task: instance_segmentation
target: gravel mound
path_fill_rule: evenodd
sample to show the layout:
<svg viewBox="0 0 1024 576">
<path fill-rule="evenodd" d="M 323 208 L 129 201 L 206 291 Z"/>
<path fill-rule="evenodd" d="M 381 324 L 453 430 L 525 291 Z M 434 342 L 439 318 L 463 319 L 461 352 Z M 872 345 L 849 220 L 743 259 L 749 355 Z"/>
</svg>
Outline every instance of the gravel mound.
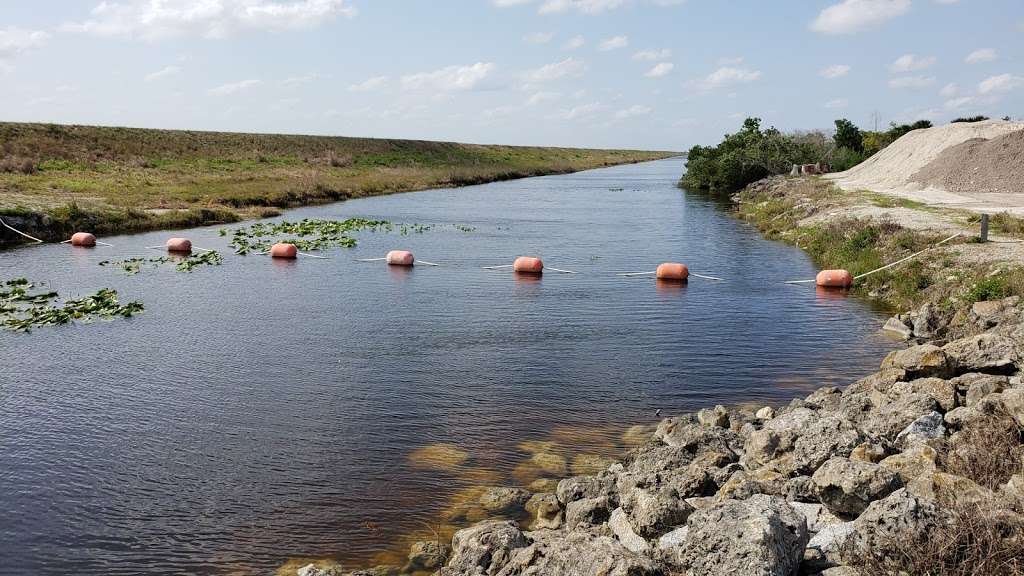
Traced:
<svg viewBox="0 0 1024 576">
<path fill-rule="evenodd" d="M 909 190 L 922 190 L 929 186 L 913 179 L 919 172 L 940 157 L 947 149 L 972 140 L 988 140 L 1024 130 L 1024 123 L 991 120 L 977 123 L 953 123 L 926 129 L 914 130 L 901 137 L 887 147 L 864 162 L 844 172 L 829 175 L 842 188 L 847 190 L 866 189 L 884 193 L 896 193 Z M 1009 168 L 1001 166 L 999 172 Z"/>
<path fill-rule="evenodd" d="M 913 174 L 911 180 L 927 186 L 932 186 L 956 193 L 1024 193 L 1024 129 L 988 139 L 975 138 L 945 149 L 938 157 Z"/>
</svg>

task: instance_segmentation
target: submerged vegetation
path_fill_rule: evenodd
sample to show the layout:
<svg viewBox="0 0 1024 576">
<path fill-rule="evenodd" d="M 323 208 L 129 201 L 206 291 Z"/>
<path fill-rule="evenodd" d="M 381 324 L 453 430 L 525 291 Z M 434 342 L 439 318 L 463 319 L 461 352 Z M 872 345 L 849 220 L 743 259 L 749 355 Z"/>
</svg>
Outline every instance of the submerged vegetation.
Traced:
<svg viewBox="0 0 1024 576">
<path fill-rule="evenodd" d="M 118 302 L 116 290 L 102 289 L 93 294 L 77 299 L 70 299 L 59 305 L 54 304 L 59 297 L 56 291 L 37 291 L 35 285 L 25 278 L 4 281 L 0 286 L 0 325 L 9 330 L 28 332 L 35 327 L 66 324 L 76 321 L 90 321 L 96 318 L 130 317 L 144 310 L 142 302 L 131 302 L 123 305 Z"/>
<path fill-rule="evenodd" d="M 148 265 L 155 268 L 167 263 L 176 263 L 176 270 L 183 272 L 190 272 L 197 267 L 205 265 L 219 265 L 224 261 L 220 253 L 214 250 L 207 250 L 196 254 L 192 254 L 186 257 L 154 257 L 148 258 L 136 257 L 119 260 L 104 260 L 98 263 L 99 266 L 110 266 L 118 268 L 126 274 L 131 275 L 138 274 L 143 266 Z"/>
<path fill-rule="evenodd" d="M 420 189 L 466 185 L 531 176 L 561 173 L 668 157 L 675 153 L 486 145 L 382 139 L 227 133 L 11 123 L 0 123 L 0 215 L 25 232 L 47 240 L 62 240 L 79 229 L 104 234 L 235 222 L 241 219 L 276 215 L 281 208 Z M 21 241 L 0 231 L 0 243 Z"/>
</svg>

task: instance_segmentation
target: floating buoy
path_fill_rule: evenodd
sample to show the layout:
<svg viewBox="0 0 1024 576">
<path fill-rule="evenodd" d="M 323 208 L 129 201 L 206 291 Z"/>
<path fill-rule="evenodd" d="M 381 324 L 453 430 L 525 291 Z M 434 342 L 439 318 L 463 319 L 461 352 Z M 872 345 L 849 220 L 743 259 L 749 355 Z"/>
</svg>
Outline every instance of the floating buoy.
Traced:
<svg viewBox="0 0 1024 576">
<path fill-rule="evenodd" d="M 178 237 L 168 239 L 165 244 L 166 249 L 168 252 L 189 253 L 192 251 L 192 244 L 190 240 L 186 238 L 176 238 Z"/>
<path fill-rule="evenodd" d="M 514 272 L 526 274 L 542 274 L 544 266 L 542 260 L 535 257 L 521 256 L 516 258 L 512 266 Z"/>
<path fill-rule="evenodd" d="M 391 250 L 386 255 L 385 260 L 388 265 L 409 267 L 414 266 L 415 262 L 414 256 L 410 251 L 402 250 Z"/>
<path fill-rule="evenodd" d="M 71 236 L 70 242 L 72 246 L 93 247 L 97 244 L 96 238 L 93 234 L 85 232 L 76 232 Z"/>
<path fill-rule="evenodd" d="M 667 262 L 658 265 L 655 273 L 658 280 L 668 280 L 680 282 L 684 282 L 688 280 L 689 274 L 688 266 L 680 263 Z"/>
<path fill-rule="evenodd" d="M 815 280 L 816 286 L 836 288 L 847 288 L 853 285 L 853 277 L 849 271 L 842 269 L 835 269 L 833 270 L 823 270 L 818 273 Z"/>
<path fill-rule="evenodd" d="M 273 258 L 292 259 L 296 259 L 298 254 L 297 248 L 294 244 L 286 243 L 276 243 L 270 248 L 269 255 Z"/>
</svg>

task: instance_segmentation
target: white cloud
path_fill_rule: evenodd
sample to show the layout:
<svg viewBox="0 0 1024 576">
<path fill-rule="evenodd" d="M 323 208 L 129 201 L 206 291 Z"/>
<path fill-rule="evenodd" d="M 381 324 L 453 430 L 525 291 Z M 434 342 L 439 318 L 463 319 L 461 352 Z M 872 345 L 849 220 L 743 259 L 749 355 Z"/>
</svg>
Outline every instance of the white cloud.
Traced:
<svg viewBox="0 0 1024 576">
<path fill-rule="evenodd" d="M 628 108 L 620 110 L 615 113 L 615 118 L 621 120 L 646 115 L 652 112 L 651 107 L 640 105 L 634 105 Z"/>
<path fill-rule="evenodd" d="M 902 73 L 926 69 L 934 65 L 936 61 L 936 57 L 924 57 L 920 58 L 913 54 L 905 54 L 894 61 L 889 67 L 890 72 L 895 73 Z"/>
<path fill-rule="evenodd" d="M 830 109 L 837 109 L 846 108 L 849 103 L 847 99 L 843 98 L 839 98 L 828 101 L 824 105 L 824 107 Z"/>
<path fill-rule="evenodd" d="M 545 0 L 537 11 L 542 14 L 557 13 L 563 13 L 572 10 L 586 14 L 597 14 L 623 6 L 627 0 Z"/>
<path fill-rule="evenodd" d="M 492 2 L 495 6 L 502 7 L 506 7 L 527 4 L 533 2 L 533 0 L 492 0 Z"/>
<path fill-rule="evenodd" d="M 696 82 L 697 87 L 704 90 L 712 90 L 720 88 L 753 82 L 757 80 L 761 77 L 761 72 L 754 70 L 730 67 L 721 67 L 704 78 Z"/>
<path fill-rule="evenodd" d="M 599 102 L 591 102 L 593 103 L 584 104 L 574 107 L 563 113 L 559 117 L 566 120 L 576 120 L 592 116 L 607 109 L 609 107 Z"/>
<path fill-rule="evenodd" d="M 372 77 L 362 82 L 350 85 L 348 89 L 351 92 L 368 92 L 380 89 L 386 86 L 389 80 L 388 76 L 375 76 L 377 77 Z"/>
<path fill-rule="evenodd" d="M 602 51 L 609 51 L 622 48 L 628 46 L 628 36 L 620 35 L 603 40 L 598 44 L 598 49 Z"/>
<path fill-rule="evenodd" d="M 737 66 L 741 64 L 745 61 L 745 57 L 739 56 L 737 57 L 722 57 L 717 60 L 717 64 L 720 66 Z"/>
<path fill-rule="evenodd" d="M 835 79 L 847 75 L 851 69 L 850 65 L 840 64 L 834 64 L 836 65 L 831 65 L 819 71 L 819 75 L 827 79 Z"/>
<path fill-rule="evenodd" d="M 1024 84 L 1024 78 L 1007 73 L 987 78 L 980 82 L 977 89 L 979 94 L 993 94 L 1007 92 L 1017 88 Z"/>
<path fill-rule="evenodd" d="M 144 78 L 144 82 L 153 82 L 177 75 L 181 72 L 181 68 L 177 66 L 168 66 L 158 71 L 148 74 Z"/>
<path fill-rule="evenodd" d="M 401 81 L 403 89 L 415 91 L 438 91 L 442 92 L 471 90 L 476 87 L 494 71 L 497 66 L 493 63 L 478 62 L 472 65 L 456 66 L 450 66 L 434 71 L 402 76 Z"/>
<path fill-rule="evenodd" d="M 971 96 L 965 96 L 961 97 L 948 100 L 944 104 L 945 108 L 952 110 L 962 108 L 974 102 L 975 98 Z"/>
<path fill-rule="evenodd" d="M 844 0 L 839 3 L 828 7 L 822 10 L 810 26 L 811 30 L 824 34 L 850 34 L 865 30 L 885 22 L 906 13 L 911 8 L 911 0 Z"/>
<path fill-rule="evenodd" d="M 911 76 L 904 76 L 889 80 L 888 84 L 890 88 L 905 89 L 921 89 L 929 87 L 935 83 L 935 77 Z"/>
<path fill-rule="evenodd" d="M 532 83 L 539 83 L 551 81 L 571 76 L 580 76 L 586 69 L 586 63 L 573 57 L 569 57 L 561 61 L 545 65 L 527 72 L 523 75 L 526 81 Z"/>
<path fill-rule="evenodd" d="M 262 81 L 255 79 L 249 79 L 241 81 L 226 84 L 213 88 L 208 91 L 211 95 L 222 96 L 230 95 L 253 88 L 262 84 Z"/>
<path fill-rule="evenodd" d="M 954 83 L 948 83 L 940 90 L 939 95 L 946 98 L 950 98 L 956 95 L 959 91 L 959 87 Z"/>
<path fill-rule="evenodd" d="M 663 49 L 659 50 L 645 50 L 639 51 L 633 54 L 633 59 L 637 60 L 656 61 L 671 58 L 672 54 L 671 49 Z"/>
<path fill-rule="evenodd" d="M 48 33 L 41 31 L 33 31 L 9 26 L 0 30 L 0 66 L 3 66 L 6 61 L 10 60 L 19 55 L 44 45 L 48 40 L 50 36 Z"/>
<path fill-rule="evenodd" d="M 575 50 L 581 47 L 585 44 L 585 40 L 583 36 L 577 35 L 565 42 L 561 47 L 565 50 Z"/>
<path fill-rule="evenodd" d="M 528 106 L 534 106 L 544 102 L 556 100 L 560 98 L 561 94 L 554 92 L 537 92 L 528 98 L 525 104 Z"/>
<path fill-rule="evenodd" d="M 523 37 L 523 41 L 531 44 L 545 44 L 551 41 L 554 37 L 554 33 L 550 32 L 540 32 L 532 34 Z"/>
<path fill-rule="evenodd" d="M 92 9 L 90 19 L 81 22 L 65 24 L 62 29 L 102 36 L 136 37 L 150 40 L 168 37 L 195 35 L 211 38 L 222 38 L 240 30 L 269 30 L 276 31 L 312 28 L 339 16 L 353 18 L 357 10 L 347 5 L 347 0 L 301 0 L 281 1 L 259 0 L 126 0 L 122 2 L 101 2 Z"/>
<path fill-rule="evenodd" d="M 936 3 L 946 5 L 950 5 L 958 3 L 961 0 L 934 0 Z"/>
<path fill-rule="evenodd" d="M 996 50 L 991 48 L 974 50 L 964 58 L 966 63 L 971 64 L 993 61 L 997 59 L 998 55 Z"/>
<path fill-rule="evenodd" d="M 644 74 L 646 77 L 657 78 L 665 76 L 673 70 L 674 64 L 670 62 L 662 62 L 657 64 Z"/>
</svg>

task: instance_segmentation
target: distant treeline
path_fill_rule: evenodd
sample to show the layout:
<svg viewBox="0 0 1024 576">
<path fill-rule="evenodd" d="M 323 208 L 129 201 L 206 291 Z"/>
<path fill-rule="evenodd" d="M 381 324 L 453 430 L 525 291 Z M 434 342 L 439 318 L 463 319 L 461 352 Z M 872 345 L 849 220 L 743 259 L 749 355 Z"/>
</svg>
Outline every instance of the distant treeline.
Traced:
<svg viewBox="0 0 1024 576">
<path fill-rule="evenodd" d="M 833 171 L 842 171 L 859 164 L 911 130 L 933 127 L 929 120 L 920 120 L 910 124 L 891 124 L 889 129 L 884 131 L 863 131 L 847 119 L 836 119 L 834 134 L 828 134 L 823 131 L 784 133 L 773 127 L 762 129 L 760 118 L 747 118 L 738 132 L 726 135 L 723 141 L 716 146 L 694 146 L 688 151 L 687 169 L 680 183 L 682 187 L 692 190 L 703 190 L 718 194 L 731 194 L 751 183 L 770 175 L 788 173 L 794 164 L 828 164 Z M 989 119 L 983 115 L 967 118 L 958 118 L 953 122 L 975 122 Z"/>
</svg>

